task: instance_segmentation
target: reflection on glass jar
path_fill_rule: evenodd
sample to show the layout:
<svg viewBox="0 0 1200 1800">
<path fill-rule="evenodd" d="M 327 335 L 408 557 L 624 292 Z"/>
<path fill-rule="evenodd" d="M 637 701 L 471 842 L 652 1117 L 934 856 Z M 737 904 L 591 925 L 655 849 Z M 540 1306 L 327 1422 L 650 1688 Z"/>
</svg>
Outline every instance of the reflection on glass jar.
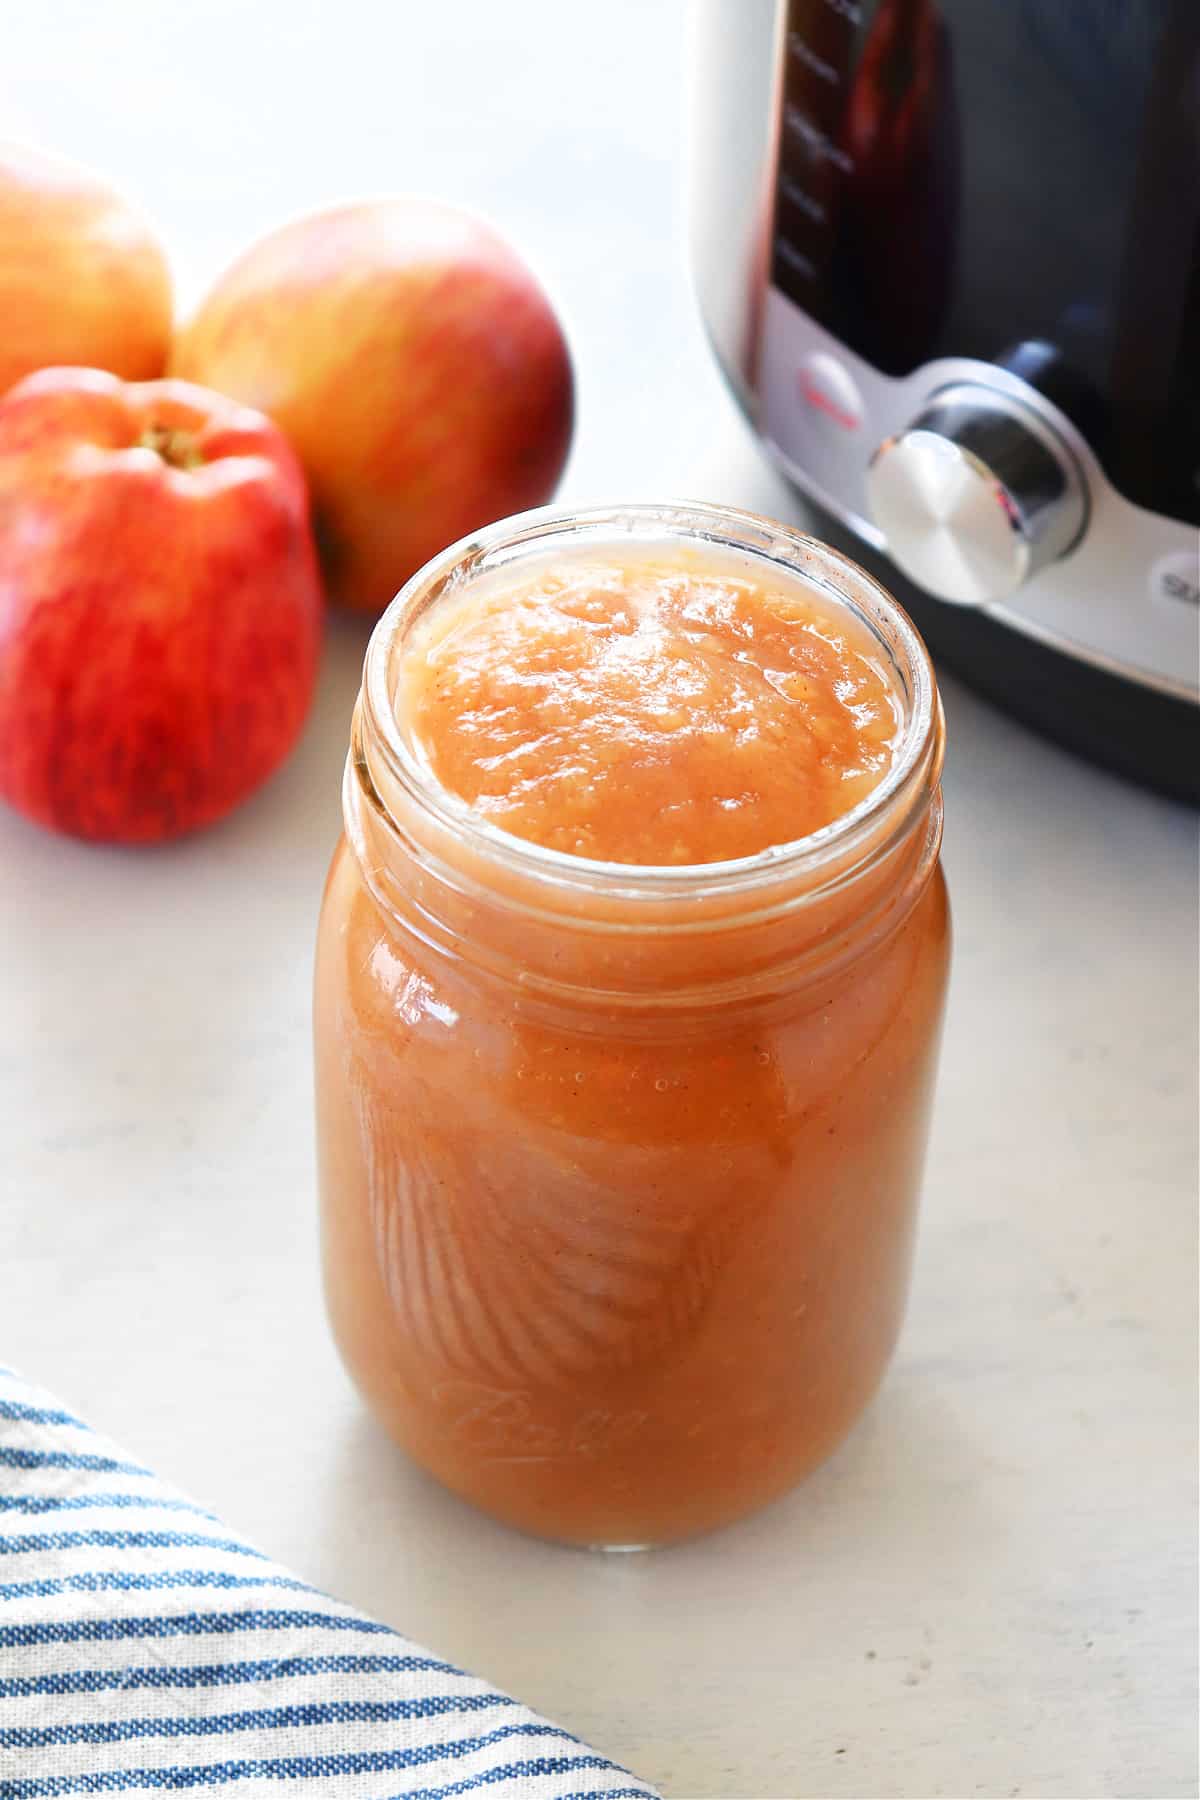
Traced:
<svg viewBox="0 0 1200 1800">
<path fill-rule="evenodd" d="M 942 724 L 932 674 L 920 641 L 891 599 L 850 561 L 780 526 L 717 508 L 637 507 L 512 521 L 445 555 L 415 578 L 378 627 L 369 652 L 344 788 L 346 831 L 331 868 L 320 926 L 316 986 L 317 1101 L 326 1284 L 333 1327 L 349 1370 L 387 1429 L 447 1486 L 504 1520 L 544 1536 L 593 1545 L 653 1544 L 717 1526 L 781 1494 L 831 1451 L 867 1403 L 884 1371 L 902 1316 L 948 958 L 948 911 L 938 863 Z M 620 542 L 622 556 L 686 544 L 693 568 L 734 556 L 865 630 L 895 689 L 899 726 L 892 766 L 850 812 L 797 842 L 731 861 L 664 866 L 595 861 L 546 849 L 491 825 L 441 788 L 396 715 L 405 646 L 475 583 L 512 578 L 547 554 Z"/>
</svg>

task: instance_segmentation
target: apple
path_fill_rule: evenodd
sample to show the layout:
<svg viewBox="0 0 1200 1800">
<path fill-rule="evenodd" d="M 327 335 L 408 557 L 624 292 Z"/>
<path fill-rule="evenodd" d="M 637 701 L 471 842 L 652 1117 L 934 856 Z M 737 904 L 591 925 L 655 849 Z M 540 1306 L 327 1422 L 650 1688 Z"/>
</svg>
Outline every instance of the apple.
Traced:
<svg viewBox="0 0 1200 1800">
<path fill-rule="evenodd" d="M 541 504 L 554 492 L 570 444 L 574 388 L 567 345 L 549 303 L 527 268 L 492 230 L 454 209 L 414 198 L 339 207 L 289 224 L 255 245 L 223 276 L 175 341 L 171 370 L 260 408 L 280 424 L 300 456 L 310 485 L 317 538 L 330 597 L 350 608 L 377 615 L 411 574 L 447 544 L 493 520 Z"/>
<path fill-rule="evenodd" d="M 164 256 L 141 217 L 103 183 L 71 163 L 30 148 L 0 142 L 0 394 L 31 371 L 50 365 L 89 364 L 137 381 L 159 376 L 165 371 L 172 327 L 171 281 Z"/>
<path fill-rule="evenodd" d="M 59 368 L 30 375 L 0 399 L 0 795 L 34 821 L 86 839 L 131 844 L 170 838 L 218 819 L 267 779 L 291 749 L 309 709 L 319 655 L 323 602 L 302 469 L 282 435 L 268 419 L 223 397 L 172 379 L 130 385 L 95 369 Z"/>
</svg>

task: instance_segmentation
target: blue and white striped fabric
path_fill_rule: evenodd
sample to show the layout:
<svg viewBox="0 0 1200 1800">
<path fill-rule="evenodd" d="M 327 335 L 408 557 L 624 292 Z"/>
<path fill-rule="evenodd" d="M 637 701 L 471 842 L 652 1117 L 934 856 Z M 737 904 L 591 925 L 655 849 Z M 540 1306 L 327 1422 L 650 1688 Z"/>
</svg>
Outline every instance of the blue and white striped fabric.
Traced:
<svg viewBox="0 0 1200 1800">
<path fill-rule="evenodd" d="M 515 1800 L 655 1800 L 651 1789 L 516 1702 L 295 1578 L 16 1375 L 0 1369 L 0 1800 L 49 1800 L 55 1796 L 226 1790 L 237 1800 L 400 1800 L 452 1800 L 460 1795 Z"/>
</svg>

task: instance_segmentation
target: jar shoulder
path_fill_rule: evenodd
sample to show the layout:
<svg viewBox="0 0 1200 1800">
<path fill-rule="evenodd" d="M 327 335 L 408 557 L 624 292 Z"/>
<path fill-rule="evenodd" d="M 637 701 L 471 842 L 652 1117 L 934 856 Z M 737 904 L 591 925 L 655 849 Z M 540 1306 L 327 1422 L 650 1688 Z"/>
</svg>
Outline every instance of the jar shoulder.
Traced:
<svg viewBox="0 0 1200 1800">
<path fill-rule="evenodd" d="M 317 1035 L 349 1028 L 375 1039 L 386 1037 L 398 1042 L 429 1022 L 443 1031 L 459 1020 L 461 998 L 448 965 L 389 918 L 370 893 L 349 840 L 343 835 L 334 851 L 326 880 L 317 934 L 314 1007 Z"/>
</svg>

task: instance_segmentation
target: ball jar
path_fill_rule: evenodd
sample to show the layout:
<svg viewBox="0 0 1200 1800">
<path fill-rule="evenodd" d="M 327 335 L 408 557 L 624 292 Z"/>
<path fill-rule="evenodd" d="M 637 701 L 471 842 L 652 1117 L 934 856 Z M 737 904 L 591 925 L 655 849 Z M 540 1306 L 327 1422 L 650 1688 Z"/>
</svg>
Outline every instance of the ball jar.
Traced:
<svg viewBox="0 0 1200 1800">
<path fill-rule="evenodd" d="M 551 1539 L 604 1548 L 655 1545 L 724 1524 L 784 1493 L 835 1448 L 872 1398 L 892 1353 L 904 1310 L 949 957 L 947 897 L 940 869 L 942 716 L 928 655 L 907 617 L 878 584 L 840 553 L 771 521 L 712 506 L 636 506 L 522 516 L 450 549 L 411 580 L 379 623 L 368 650 L 344 782 L 345 833 L 332 862 L 320 920 L 315 993 L 316 1089 L 325 1285 L 333 1330 L 350 1374 L 388 1432 L 451 1490 L 508 1523 Z M 900 721 L 893 764 L 865 800 L 813 835 L 733 861 L 655 867 L 591 861 L 508 835 L 442 789 L 408 740 L 396 704 L 398 658 L 421 621 L 474 583 L 577 545 L 658 546 L 685 542 L 696 557 L 736 555 L 856 616 L 894 679 Z"/>
</svg>

